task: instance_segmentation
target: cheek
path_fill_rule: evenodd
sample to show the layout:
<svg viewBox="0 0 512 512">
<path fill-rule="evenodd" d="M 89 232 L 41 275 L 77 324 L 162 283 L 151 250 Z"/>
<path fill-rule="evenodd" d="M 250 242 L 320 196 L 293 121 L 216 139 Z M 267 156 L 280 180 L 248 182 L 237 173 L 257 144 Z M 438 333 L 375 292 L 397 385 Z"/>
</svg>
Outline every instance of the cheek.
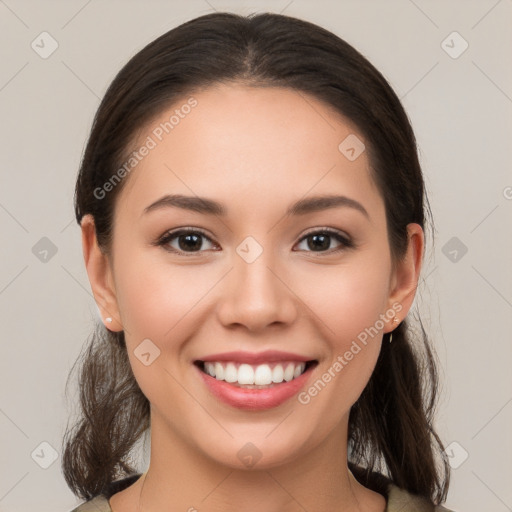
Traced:
<svg viewBox="0 0 512 512">
<path fill-rule="evenodd" d="M 380 317 L 386 306 L 388 295 L 389 265 L 384 261 L 370 263 L 362 259 L 358 264 L 334 267 L 327 267 L 318 271 L 306 278 L 301 279 L 301 290 L 298 294 L 315 314 L 319 325 L 323 325 L 322 331 L 328 339 L 332 340 L 332 345 L 341 350 L 361 333 L 374 326 L 381 332 L 383 326 Z"/>
<path fill-rule="evenodd" d="M 119 307 L 125 330 L 138 336 L 148 337 L 162 340 L 167 336 L 171 336 L 173 331 L 179 330 L 181 321 L 199 304 L 201 299 L 207 294 L 212 285 L 212 279 L 198 266 L 180 266 L 162 263 L 149 258 L 134 258 L 122 263 L 118 276 L 116 285 Z"/>
<path fill-rule="evenodd" d="M 212 285 L 212 279 L 204 272 L 200 272 L 198 266 L 180 266 L 167 264 L 141 252 L 116 263 L 116 288 L 120 313 L 123 323 L 130 362 L 136 381 L 144 394 L 156 408 L 162 404 L 168 404 L 170 396 L 183 397 L 182 387 L 165 370 L 175 367 L 181 344 L 189 336 L 193 329 L 194 311 L 201 306 L 201 298 L 205 296 Z M 148 338 L 160 351 L 154 361 L 147 366 L 139 360 L 141 343 Z M 153 356 L 154 346 L 146 343 L 147 351 Z"/>
<path fill-rule="evenodd" d="M 333 411 L 332 422 L 336 421 L 337 415 L 349 409 L 358 398 L 371 376 L 381 348 L 382 332 L 384 325 L 381 315 L 385 311 L 389 270 L 385 262 L 369 264 L 348 265 L 335 271 L 332 267 L 316 274 L 315 279 L 303 281 L 303 293 L 309 290 L 306 303 L 315 312 L 316 324 L 326 342 L 327 356 L 317 376 L 320 381 L 315 381 L 303 397 L 303 403 L 314 402 L 320 411 L 328 408 Z"/>
</svg>

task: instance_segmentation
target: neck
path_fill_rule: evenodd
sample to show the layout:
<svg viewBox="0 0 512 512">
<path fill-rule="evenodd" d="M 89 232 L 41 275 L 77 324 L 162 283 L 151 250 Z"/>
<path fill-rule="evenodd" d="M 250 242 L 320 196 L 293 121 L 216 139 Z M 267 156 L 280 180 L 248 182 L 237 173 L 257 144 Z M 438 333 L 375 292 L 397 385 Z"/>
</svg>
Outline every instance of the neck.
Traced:
<svg viewBox="0 0 512 512">
<path fill-rule="evenodd" d="M 362 511 L 383 512 L 385 508 L 385 498 L 359 484 L 347 467 L 347 433 L 348 417 L 342 427 L 334 428 L 319 446 L 305 447 L 300 455 L 283 463 L 267 463 L 258 469 L 258 462 L 251 468 L 241 468 L 221 464 L 193 446 L 171 429 L 152 411 L 151 434 L 151 461 L 148 471 L 137 483 L 137 496 L 140 496 L 138 512 L 177 510 L 193 512 L 207 509 L 212 512 L 234 512 L 242 509 L 247 512 L 297 512 L 307 510 L 322 510 L 350 512 Z"/>
</svg>

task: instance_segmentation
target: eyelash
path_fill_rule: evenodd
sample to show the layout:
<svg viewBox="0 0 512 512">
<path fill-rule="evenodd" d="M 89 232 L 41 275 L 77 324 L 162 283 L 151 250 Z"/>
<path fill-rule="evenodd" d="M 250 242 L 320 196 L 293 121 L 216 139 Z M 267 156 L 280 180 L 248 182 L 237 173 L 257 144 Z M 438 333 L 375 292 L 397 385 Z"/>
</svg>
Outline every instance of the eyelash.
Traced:
<svg viewBox="0 0 512 512">
<path fill-rule="evenodd" d="M 196 228 L 182 228 L 165 233 L 161 238 L 156 241 L 154 245 L 162 246 L 166 251 L 187 257 L 196 255 L 204 251 L 196 251 L 188 252 L 169 247 L 168 244 L 171 240 L 183 235 L 194 234 L 198 234 L 202 236 L 212 243 L 214 243 L 208 235 L 200 229 Z M 300 243 L 311 236 L 321 234 L 328 235 L 336 239 L 342 245 L 338 248 L 325 251 L 304 251 L 319 254 L 320 256 L 328 254 L 331 255 L 346 249 L 355 248 L 355 244 L 349 239 L 336 230 L 329 228 L 322 228 L 307 233 L 298 241 Z"/>
</svg>

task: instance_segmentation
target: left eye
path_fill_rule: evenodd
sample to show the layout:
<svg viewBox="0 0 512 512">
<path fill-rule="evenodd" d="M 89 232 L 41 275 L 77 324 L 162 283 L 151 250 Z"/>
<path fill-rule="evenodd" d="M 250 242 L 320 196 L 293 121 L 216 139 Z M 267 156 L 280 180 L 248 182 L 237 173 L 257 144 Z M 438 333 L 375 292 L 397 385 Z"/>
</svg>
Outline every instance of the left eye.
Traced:
<svg viewBox="0 0 512 512">
<path fill-rule="evenodd" d="M 311 252 L 337 252 L 344 248 L 349 248 L 353 246 L 353 243 L 339 232 L 328 229 L 312 232 L 308 234 L 301 239 L 300 243 L 310 240 L 312 241 L 306 244 L 308 248 L 312 249 Z M 331 241 L 333 238 L 339 242 L 342 246 L 332 250 L 324 250 L 329 248 Z"/>
</svg>

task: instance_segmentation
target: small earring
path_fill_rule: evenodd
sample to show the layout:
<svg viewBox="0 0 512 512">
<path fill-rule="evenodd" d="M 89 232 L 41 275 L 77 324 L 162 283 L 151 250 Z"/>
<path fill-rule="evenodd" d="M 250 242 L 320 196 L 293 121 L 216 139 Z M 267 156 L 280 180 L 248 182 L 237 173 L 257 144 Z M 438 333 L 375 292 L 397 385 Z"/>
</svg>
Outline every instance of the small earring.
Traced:
<svg viewBox="0 0 512 512">
<path fill-rule="evenodd" d="M 112 322 L 112 318 L 111 317 L 107 317 L 105 320 L 107 321 L 105 322 L 111 323 Z"/>
<path fill-rule="evenodd" d="M 393 342 L 392 341 L 393 332 L 391 331 L 389 338 L 389 343 Z M 393 321 L 397 323 L 399 323 L 399 319 L 396 317 L 394 317 Z"/>
</svg>

